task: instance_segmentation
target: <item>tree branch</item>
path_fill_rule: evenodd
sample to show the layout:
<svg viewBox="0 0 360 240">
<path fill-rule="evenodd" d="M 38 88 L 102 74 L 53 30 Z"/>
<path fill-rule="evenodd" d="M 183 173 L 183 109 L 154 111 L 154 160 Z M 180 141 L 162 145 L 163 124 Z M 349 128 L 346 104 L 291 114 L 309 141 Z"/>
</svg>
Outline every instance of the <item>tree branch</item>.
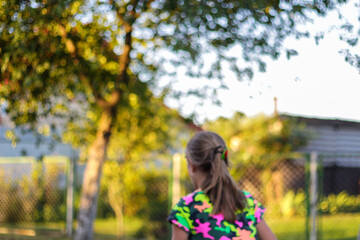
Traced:
<svg viewBox="0 0 360 240">
<path fill-rule="evenodd" d="M 95 88 L 91 83 L 91 82 L 84 74 L 80 74 L 80 79 L 82 83 L 88 86 L 89 86 L 95 98 L 96 103 L 102 108 L 106 108 L 110 105 Z"/>
<path fill-rule="evenodd" d="M 95 98 L 95 100 L 100 107 L 105 108 L 109 107 L 109 103 L 106 100 L 95 87 L 89 79 L 89 78 L 84 75 L 85 74 L 80 74 L 79 78 L 80 78 L 81 83 L 82 82 L 90 88 Z M 73 41 L 69 38 L 65 28 L 58 20 L 58 24 L 60 31 L 61 36 L 65 43 L 67 49 L 70 53 L 74 60 L 80 61 L 77 48 Z"/>
<path fill-rule="evenodd" d="M 109 3 L 113 6 L 116 12 L 117 17 L 123 24 L 125 31 L 125 36 L 123 52 L 118 58 L 119 68 L 120 72 L 115 83 L 115 90 L 112 94 L 109 100 L 109 104 L 112 106 L 116 105 L 120 100 L 123 91 L 121 88 L 121 83 L 124 83 L 127 87 L 129 84 L 129 78 L 127 72 L 130 62 L 130 55 L 132 48 L 132 37 L 133 25 L 135 21 L 139 16 L 136 12 L 136 10 L 139 0 L 135 0 L 131 1 L 132 8 L 128 15 L 131 16 L 131 20 L 126 20 L 124 15 L 120 13 L 119 9 L 116 4 L 111 0 Z"/>
</svg>

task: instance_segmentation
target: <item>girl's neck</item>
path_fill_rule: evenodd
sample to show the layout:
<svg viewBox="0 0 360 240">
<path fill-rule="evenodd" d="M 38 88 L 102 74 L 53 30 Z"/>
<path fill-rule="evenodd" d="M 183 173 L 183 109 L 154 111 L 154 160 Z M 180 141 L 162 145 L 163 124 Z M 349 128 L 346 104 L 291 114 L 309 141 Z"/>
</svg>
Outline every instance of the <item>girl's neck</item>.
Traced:
<svg viewBox="0 0 360 240">
<path fill-rule="evenodd" d="M 194 185 L 195 189 L 201 189 L 202 184 L 205 180 L 206 178 L 206 174 L 202 172 L 198 172 L 194 177 Z"/>
</svg>

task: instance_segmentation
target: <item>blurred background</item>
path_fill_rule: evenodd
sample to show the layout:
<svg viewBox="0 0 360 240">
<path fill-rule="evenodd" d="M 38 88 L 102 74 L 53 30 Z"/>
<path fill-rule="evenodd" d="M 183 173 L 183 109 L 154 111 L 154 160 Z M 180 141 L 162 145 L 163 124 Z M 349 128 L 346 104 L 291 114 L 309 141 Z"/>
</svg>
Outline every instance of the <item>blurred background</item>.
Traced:
<svg viewBox="0 0 360 240">
<path fill-rule="evenodd" d="M 207 121 L 201 128 L 181 118 L 171 120 L 174 146 L 166 152 L 131 151 L 127 154 L 134 154 L 130 161 L 124 161 L 121 156 L 110 158 L 104 163 L 96 217 L 94 224 L 95 239 L 170 239 L 170 226 L 166 220 L 172 206 L 184 195 L 194 190 L 188 177 L 184 149 L 187 141 L 196 131 L 203 130 L 217 131 L 225 138 L 230 151 L 231 172 L 239 187 L 250 192 L 267 207 L 265 218 L 279 239 L 309 239 L 314 225 L 318 239 L 355 239 L 358 232 L 360 216 L 360 155 L 357 150 L 360 146 L 360 122 L 299 117 L 286 115 L 259 115 L 249 118 L 239 112 L 230 118 L 220 118 L 214 121 Z M 2 193 L 2 200 L 0 205 L 1 235 L 5 239 L 23 239 L 18 236 L 26 236 L 37 239 L 64 238 L 75 229 L 82 181 L 86 162 L 80 161 L 79 152 L 68 145 L 57 145 L 51 150 L 38 148 L 31 136 L 25 137 L 13 148 L 9 142 L 1 142 L 0 147 L 2 154 L 9 156 L 0 158 Z M 315 170 L 311 168 L 311 160 L 315 158 Z M 28 156 L 21 157 L 21 151 L 28 151 Z M 311 213 L 312 208 L 316 208 L 316 214 Z"/>
<path fill-rule="evenodd" d="M 184 195 L 194 190 L 189 179 L 184 155 L 187 142 L 198 131 L 206 130 L 218 132 L 226 141 L 229 151 L 231 173 L 240 188 L 250 192 L 266 207 L 265 219 L 279 239 L 329 239 L 356 240 L 360 229 L 360 101 L 359 57 L 358 47 L 360 10 L 358 1 L 298 1 L 156 0 L 102 1 L 76 0 L 56 1 L 48 0 L 0 1 L 0 186 L 0 239 L 170 239 L 171 227 L 166 220 L 172 206 Z"/>
</svg>

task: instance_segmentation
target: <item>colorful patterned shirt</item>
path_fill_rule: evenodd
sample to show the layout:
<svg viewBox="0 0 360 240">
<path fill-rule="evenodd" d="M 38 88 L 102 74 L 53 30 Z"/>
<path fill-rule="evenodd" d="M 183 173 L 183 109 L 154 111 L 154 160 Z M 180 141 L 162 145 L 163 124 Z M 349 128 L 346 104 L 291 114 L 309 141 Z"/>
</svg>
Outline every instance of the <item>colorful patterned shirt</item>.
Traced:
<svg viewBox="0 0 360 240">
<path fill-rule="evenodd" d="M 168 219 L 170 223 L 175 225 L 186 231 L 189 235 L 188 239 L 199 240 L 207 239 L 218 240 L 258 240 L 256 224 L 260 222 L 265 211 L 265 208 L 256 200 L 252 196 L 249 192 L 243 191 L 247 201 L 246 207 L 242 210 L 235 211 L 237 220 L 233 224 L 224 220 L 224 216 L 220 213 L 215 215 L 211 214 L 213 206 L 212 205 L 209 198 L 201 190 L 197 190 L 181 199 L 173 208 Z"/>
</svg>

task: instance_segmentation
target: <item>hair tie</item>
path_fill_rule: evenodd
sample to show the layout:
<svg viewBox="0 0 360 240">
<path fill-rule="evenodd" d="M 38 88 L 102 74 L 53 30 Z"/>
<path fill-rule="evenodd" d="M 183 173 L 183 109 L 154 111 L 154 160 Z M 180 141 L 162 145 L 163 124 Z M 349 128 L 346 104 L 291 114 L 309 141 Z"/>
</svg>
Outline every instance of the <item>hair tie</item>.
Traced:
<svg viewBox="0 0 360 240">
<path fill-rule="evenodd" d="M 228 151 L 227 149 L 224 149 L 221 157 L 223 161 L 224 160 L 227 161 Z"/>
<path fill-rule="evenodd" d="M 217 153 L 221 153 L 221 159 L 227 161 L 228 152 L 227 148 L 222 146 L 219 146 L 215 148 L 214 151 L 215 155 Z M 218 150 L 221 149 L 223 150 Z"/>
</svg>

